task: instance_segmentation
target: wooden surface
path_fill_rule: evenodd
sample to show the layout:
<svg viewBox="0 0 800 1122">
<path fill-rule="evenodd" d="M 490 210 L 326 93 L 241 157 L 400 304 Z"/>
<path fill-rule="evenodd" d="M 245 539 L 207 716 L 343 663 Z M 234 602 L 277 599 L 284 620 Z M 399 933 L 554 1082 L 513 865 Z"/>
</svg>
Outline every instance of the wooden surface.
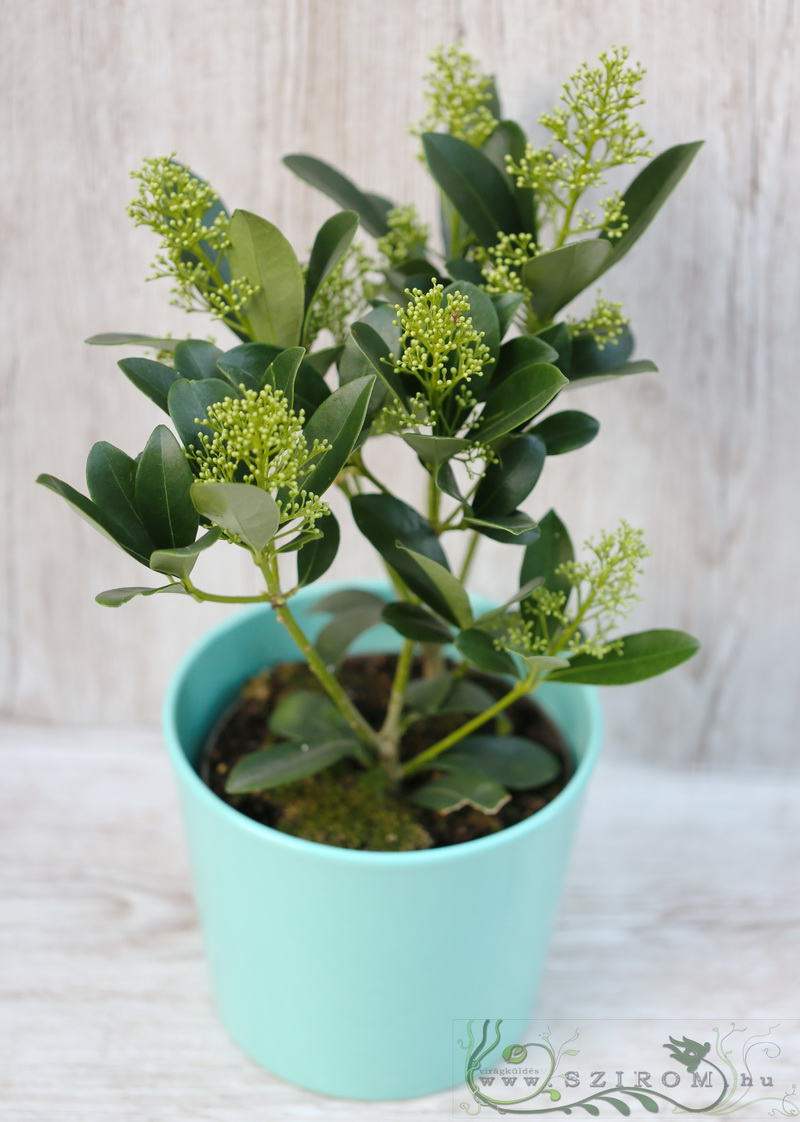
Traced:
<svg viewBox="0 0 800 1122">
<path fill-rule="evenodd" d="M 147 731 L 7 725 L 0 728 L 0 1054 L 0 1119 L 4 1122 L 308 1122 L 329 1118 L 365 1122 L 427 1122 L 454 1117 L 450 1094 L 396 1104 L 355 1104 L 299 1091 L 255 1067 L 228 1041 L 211 1007 L 172 778 L 160 739 Z M 783 1045 L 800 1063 L 800 974 L 797 969 L 800 922 L 796 875 L 800 864 L 800 799 L 786 776 L 695 774 L 661 768 L 602 763 L 590 790 L 538 1012 L 541 1018 L 672 1018 L 684 1024 L 692 1018 L 795 1020 L 795 1037 Z M 624 1058 L 636 1055 L 636 1038 L 622 1041 Z"/>
<path fill-rule="evenodd" d="M 149 231 L 133 229 L 123 210 L 133 191 L 127 175 L 144 157 L 173 151 L 212 180 L 229 205 L 251 208 L 280 224 L 302 252 L 331 207 L 279 164 L 287 151 L 310 151 L 342 167 L 357 181 L 403 202 L 417 197 L 430 217 L 434 202 L 406 128 L 422 111 L 420 78 L 432 47 L 460 36 L 498 77 L 507 112 L 531 128 L 569 71 L 610 43 L 626 43 L 647 66 L 645 122 L 660 147 L 703 137 L 707 143 L 696 165 L 653 228 L 603 287 L 606 296 L 622 300 L 638 334 L 639 354 L 657 359 L 663 373 L 577 392 L 569 404 L 595 412 L 603 427 L 595 445 L 552 463 L 529 506 L 535 516 L 555 504 L 579 540 L 624 518 L 643 527 L 654 552 L 633 626 L 681 626 L 703 639 L 702 657 L 662 680 L 608 695 L 608 754 L 629 759 L 774 765 L 795 763 L 800 707 L 796 581 L 799 382 L 796 371 L 798 118 L 797 3 L 792 0 L 564 0 L 549 4 L 527 0 L 409 0 L 401 6 L 370 0 L 94 0 L 3 0 L 0 42 L 4 268 L 0 464 L 4 510 L 0 526 L 0 712 L 22 719 L 78 723 L 155 720 L 164 678 L 187 643 L 223 613 L 209 605 L 148 600 L 111 612 L 92 603 L 96 591 L 141 580 L 142 570 L 31 481 L 42 470 L 80 484 L 88 446 L 102 438 L 135 452 L 158 419 L 114 367 L 120 352 L 82 346 L 84 336 L 107 329 L 204 334 L 208 326 L 168 308 L 167 285 L 143 283 L 155 246 Z M 476 569 L 476 589 L 493 595 L 515 586 L 515 561 L 488 542 Z M 377 563 L 356 533 L 330 575 L 372 575 Z M 244 560 L 223 549 L 210 564 L 208 583 L 221 587 L 224 567 L 232 564 L 242 585 L 251 578 Z M 409 494 L 416 486 L 386 448 L 375 464 Z"/>
</svg>

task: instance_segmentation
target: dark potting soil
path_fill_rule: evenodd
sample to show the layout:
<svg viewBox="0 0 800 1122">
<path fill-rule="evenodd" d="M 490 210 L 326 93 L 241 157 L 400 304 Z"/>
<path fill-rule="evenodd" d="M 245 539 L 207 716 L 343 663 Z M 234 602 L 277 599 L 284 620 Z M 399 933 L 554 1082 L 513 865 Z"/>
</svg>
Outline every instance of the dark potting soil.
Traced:
<svg viewBox="0 0 800 1122">
<path fill-rule="evenodd" d="M 541 809 L 563 789 L 574 767 L 562 734 L 540 707 L 528 697 L 515 701 L 504 713 L 486 723 L 480 732 L 511 734 L 532 739 L 554 754 L 562 765 L 558 779 L 534 791 L 517 791 L 495 816 L 465 807 L 445 815 L 417 806 L 384 790 L 382 769 L 365 770 L 354 761 L 344 760 L 317 775 L 262 792 L 234 795 L 225 792 L 226 777 L 242 756 L 275 742 L 268 728 L 271 712 L 282 697 L 298 688 L 322 691 L 306 664 L 281 663 L 251 678 L 211 734 L 200 759 L 200 776 L 221 799 L 252 819 L 292 835 L 345 848 L 392 851 L 442 847 L 483 837 L 518 823 Z M 396 655 L 376 654 L 347 658 L 337 676 L 365 718 L 377 729 L 382 724 L 392 684 Z M 448 714 L 417 721 L 408 729 L 401 746 L 402 759 L 411 758 L 471 718 L 466 714 Z M 500 697 L 500 684 L 477 672 L 468 676 L 496 697 Z M 418 782 L 425 782 L 435 773 L 425 772 Z"/>
</svg>

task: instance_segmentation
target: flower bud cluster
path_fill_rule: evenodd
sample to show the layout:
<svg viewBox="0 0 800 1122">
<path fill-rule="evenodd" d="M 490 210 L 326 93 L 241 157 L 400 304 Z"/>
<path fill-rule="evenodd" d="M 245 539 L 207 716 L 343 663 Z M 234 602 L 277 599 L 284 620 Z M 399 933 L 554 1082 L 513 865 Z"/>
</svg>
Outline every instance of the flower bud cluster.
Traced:
<svg viewBox="0 0 800 1122">
<path fill-rule="evenodd" d="M 427 113 L 417 126 L 411 129 L 412 134 L 421 135 L 426 132 L 441 130 L 476 147 L 480 147 L 494 130 L 498 123 L 489 107 L 492 100 L 492 81 L 490 77 L 480 73 L 477 60 L 463 49 L 460 44 L 453 44 L 448 47 L 440 46 L 429 57 L 435 68 L 425 76 L 427 87 L 426 93 Z"/>
</svg>

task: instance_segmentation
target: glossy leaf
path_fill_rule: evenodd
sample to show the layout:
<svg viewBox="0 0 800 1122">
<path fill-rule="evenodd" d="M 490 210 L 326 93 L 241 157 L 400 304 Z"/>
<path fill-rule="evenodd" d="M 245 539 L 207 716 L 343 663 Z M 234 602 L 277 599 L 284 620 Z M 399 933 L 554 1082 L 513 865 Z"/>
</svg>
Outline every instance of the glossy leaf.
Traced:
<svg viewBox="0 0 800 1122">
<path fill-rule="evenodd" d="M 479 265 L 472 261 L 467 260 L 463 258 L 452 258 L 446 262 L 446 268 L 449 275 L 454 281 L 467 281 L 476 286 L 483 284 L 483 274 Z"/>
<path fill-rule="evenodd" d="M 87 460 L 86 471 L 87 486 L 91 499 L 108 514 L 135 539 L 145 542 L 149 537 L 137 509 L 135 493 L 136 461 L 118 448 L 106 442 L 97 442 L 91 449 Z"/>
<path fill-rule="evenodd" d="M 264 375 L 263 386 L 270 385 L 284 395 L 290 407 L 294 408 L 295 387 L 297 377 L 306 351 L 301 347 L 283 349 L 271 362 Z"/>
<path fill-rule="evenodd" d="M 316 529 L 321 532 L 318 537 L 304 545 L 297 555 L 297 582 L 300 587 L 313 583 L 327 571 L 335 558 L 340 542 L 340 532 L 338 522 L 333 514 L 330 513 L 315 523 Z"/>
<path fill-rule="evenodd" d="M 235 535 L 258 556 L 262 554 L 277 531 L 280 518 L 280 509 L 273 498 L 255 485 L 235 483 L 196 482 L 191 485 L 191 499 L 198 512 L 214 524 Z"/>
<path fill-rule="evenodd" d="M 310 744 L 295 742 L 282 743 L 247 754 L 236 763 L 226 780 L 225 789 L 228 794 L 241 794 L 266 790 L 310 776 L 355 753 L 357 742 L 351 737 L 342 736 L 338 739 Z"/>
<path fill-rule="evenodd" d="M 572 544 L 567 530 L 554 510 L 550 510 L 539 522 L 539 539 L 527 547 L 520 572 L 520 584 L 524 585 L 539 577 L 551 591 L 560 591 L 569 596 L 570 584 L 562 574 L 556 575 L 555 570 L 564 563 L 574 559 Z"/>
<path fill-rule="evenodd" d="M 488 513 L 480 517 L 474 516 L 468 516 L 464 519 L 467 524 L 476 528 L 482 535 L 503 543 L 521 546 L 527 546 L 538 538 L 538 527 L 534 520 L 522 511 L 517 510 L 505 515 L 494 515 Z"/>
<path fill-rule="evenodd" d="M 205 551 L 219 539 L 220 533 L 216 528 L 208 531 L 190 545 L 172 550 L 155 550 L 150 558 L 150 566 L 153 570 L 170 575 L 180 580 L 188 578 L 201 552 Z"/>
<path fill-rule="evenodd" d="M 529 292 L 529 302 L 534 314 L 542 325 L 548 324 L 559 310 L 567 304 L 597 278 L 612 252 L 611 243 L 600 239 L 589 239 L 571 243 L 556 249 L 540 254 L 526 263 L 522 270 L 523 281 Z"/>
<path fill-rule="evenodd" d="M 463 497 L 450 462 L 449 461 L 441 464 L 435 473 L 435 480 L 437 488 L 442 492 L 461 504 L 466 505 L 467 500 Z"/>
<path fill-rule="evenodd" d="M 506 334 L 525 299 L 524 294 L 515 291 L 492 296 L 491 300 L 497 314 L 501 338 Z"/>
<path fill-rule="evenodd" d="M 600 660 L 588 655 L 579 655 L 571 659 L 569 668 L 553 672 L 548 680 L 599 685 L 622 685 L 640 681 L 666 672 L 692 657 L 699 649 L 700 643 L 688 634 L 674 630 L 651 630 L 625 636 L 622 640 L 622 649 L 620 653 L 610 653 Z"/>
<path fill-rule="evenodd" d="M 546 363 L 539 363 L 516 372 L 504 380 L 490 393 L 478 422 L 474 427 L 473 434 L 485 443 L 496 439 L 527 421 L 543 409 L 567 383 L 567 378 L 555 367 Z"/>
<path fill-rule="evenodd" d="M 495 244 L 500 233 L 511 233 L 517 231 L 520 225 L 515 202 L 506 178 L 482 152 L 466 142 L 446 133 L 425 133 L 422 138 L 423 148 L 431 174 L 484 247 L 489 248 Z"/>
<path fill-rule="evenodd" d="M 645 373 L 658 372 L 656 364 L 649 360 L 639 360 L 625 363 L 621 367 L 606 369 L 602 374 L 584 376 L 570 381 L 568 388 L 577 388 L 615 379 L 621 377 Z"/>
<path fill-rule="evenodd" d="M 505 445 L 496 450 L 497 461 L 489 465 L 477 489 L 472 504 L 474 512 L 479 516 L 487 512 L 497 515 L 511 514 L 533 490 L 542 472 L 546 456 L 545 443 L 536 435 L 513 436 Z"/>
<path fill-rule="evenodd" d="M 459 652 L 469 661 L 479 669 L 492 674 L 497 674 L 519 676 L 517 665 L 513 659 L 504 651 L 497 648 L 491 635 L 476 627 L 472 627 L 462 631 L 457 637 L 455 644 Z"/>
<path fill-rule="evenodd" d="M 170 387 L 180 376 L 173 368 L 162 363 L 146 358 L 133 357 L 119 360 L 118 366 L 138 390 L 146 396 L 163 410 L 168 413 L 167 398 Z"/>
<path fill-rule="evenodd" d="M 490 376 L 499 354 L 501 335 L 500 325 L 497 310 L 491 298 L 480 288 L 466 281 L 460 280 L 452 283 L 445 287 L 442 294 L 443 302 L 448 295 L 458 293 L 468 298 L 470 308 L 469 315 L 476 330 L 483 333 L 482 341 L 488 348 L 493 364 L 486 363 L 485 376 Z M 474 375 L 470 382 L 470 387 L 481 379 Z"/>
<path fill-rule="evenodd" d="M 535 741 L 517 736 L 498 736 L 479 734 L 465 738 L 440 756 L 437 761 L 438 766 L 481 774 L 511 790 L 536 789 L 554 781 L 562 773 L 562 764 L 554 753 Z"/>
<path fill-rule="evenodd" d="M 331 198 L 346 210 L 356 211 L 365 230 L 376 238 L 381 237 L 389 232 L 383 200 L 379 200 L 364 193 L 341 173 L 323 161 L 315 157 L 303 154 L 293 154 L 283 157 L 283 163 L 297 176 Z"/>
<path fill-rule="evenodd" d="M 74 511 L 100 533 L 144 565 L 148 564 L 150 554 L 154 548 L 154 544 L 146 532 L 139 536 L 133 536 L 116 522 L 111 515 L 106 512 L 90 499 L 83 495 L 70 485 L 49 474 L 40 474 L 35 481 L 63 498 L 71 506 Z"/>
<path fill-rule="evenodd" d="M 547 455 L 558 455 L 576 450 L 590 443 L 598 433 L 600 426 L 598 421 L 586 413 L 568 410 L 553 414 L 542 421 L 531 430 L 531 435 L 538 438 L 545 446 Z"/>
<path fill-rule="evenodd" d="M 473 615 L 468 594 L 464 586 L 447 566 L 421 553 L 414 551 L 403 545 L 399 545 L 401 549 L 408 553 L 424 572 L 436 587 L 448 610 L 443 614 L 461 628 L 468 628 L 473 621 Z"/>
<path fill-rule="evenodd" d="M 602 347 L 590 331 L 581 331 L 572 338 L 571 368 L 569 374 L 570 380 L 575 380 L 581 377 L 601 373 L 608 369 L 618 367 L 628 361 L 634 349 L 634 338 L 629 326 L 624 324 L 619 335 L 611 341 L 606 341 Z"/>
<path fill-rule="evenodd" d="M 352 644 L 360 635 L 381 623 L 384 601 L 376 597 L 375 603 L 338 612 L 322 629 L 318 635 L 315 644 L 318 653 L 329 668 L 334 668 L 338 666 Z"/>
<path fill-rule="evenodd" d="M 417 454 L 422 462 L 434 473 L 440 466 L 470 447 L 470 441 L 460 438 L 436 436 L 408 432 L 401 435 L 403 439 Z"/>
<path fill-rule="evenodd" d="M 345 210 L 330 217 L 322 226 L 316 236 L 311 252 L 305 280 L 305 302 L 306 314 L 316 298 L 323 283 L 340 261 L 350 245 L 358 227 L 358 216 L 351 210 Z"/>
<path fill-rule="evenodd" d="M 436 616 L 422 605 L 401 601 L 386 604 L 382 612 L 383 620 L 405 638 L 418 642 L 436 644 L 450 643 L 453 637 L 451 630 Z"/>
<path fill-rule="evenodd" d="M 164 351 L 173 351 L 179 340 L 171 338 L 161 338 L 142 334 L 126 332 L 109 332 L 92 335 L 84 341 L 90 345 L 112 346 L 125 345 L 134 345 Z"/>
<path fill-rule="evenodd" d="M 535 242 L 537 235 L 535 204 L 535 193 L 529 188 L 517 187 L 515 177 L 508 175 L 505 156 L 510 155 L 517 163 L 522 159 L 527 145 L 527 138 L 521 127 L 513 120 L 501 120 L 493 132 L 481 148 L 488 157 L 507 178 L 516 204 L 519 217 L 519 228 L 532 234 Z"/>
<path fill-rule="evenodd" d="M 360 434 L 365 420 L 367 408 L 375 381 L 375 376 L 371 375 L 342 385 L 320 405 L 305 427 L 304 434 L 310 450 L 315 440 L 327 440 L 331 447 L 311 460 L 309 469 L 299 480 L 299 487 L 321 496 L 332 484 L 346 463 Z"/>
<path fill-rule="evenodd" d="M 480 774 L 453 769 L 421 786 L 410 795 L 410 801 L 417 805 L 446 814 L 451 813 L 466 806 L 470 806 L 487 814 L 496 814 L 512 797 L 504 787 Z"/>
<path fill-rule="evenodd" d="M 138 596 L 149 596 L 159 594 L 187 594 L 182 585 L 173 583 L 155 588 L 143 586 L 131 586 L 112 589 L 96 594 L 95 601 L 102 606 L 111 607 L 118 607 Z"/>
<path fill-rule="evenodd" d="M 220 379 L 206 379 L 199 381 L 191 381 L 179 378 L 170 388 L 167 401 L 169 413 L 182 442 L 187 449 L 199 446 L 198 434 L 203 431 L 209 438 L 213 437 L 212 430 L 206 426 L 197 422 L 197 418 L 204 418 L 210 406 L 227 398 L 237 396 L 237 391 Z"/>
<path fill-rule="evenodd" d="M 176 346 L 174 352 L 174 363 L 175 369 L 182 377 L 192 380 L 218 377 L 217 360 L 222 356 L 223 352 L 210 342 L 203 340 L 190 339 L 179 342 Z"/>
<path fill-rule="evenodd" d="M 135 480 L 135 501 L 142 521 L 157 548 L 172 548 L 185 546 L 193 542 L 198 531 L 199 517 L 189 495 L 193 474 L 182 448 L 171 431 L 161 424 L 153 431 L 138 462 Z"/>
<path fill-rule="evenodd" d="M 572 335 L 567 323 L 559 322 L 539 332 L 534 338 L 547 344 L 555 351 L 556 357 L 550 359 L 565 375 L 570 376 L 572 363 Z"/>
<path fill-rule="evenodd" d="M 558 352 L 552 345 L 539 335 L 522 335 L 511 339 L 502 344 L 496 373 L 493 380 L 500 381 L 517 371 L 542 362 L 557 365 Z"/>
<path fill-rule="evenodd" d="M 394 370 L 394 356 L 384 337 L 369 323 L 363 320 L 351 325 L 351 335 L 357 346 L 369 363 L 373 371 L 377 373 L 390 395 L 400 401 L 403 405 L 408 406 L 409 400 L 400 377 Z"/>
<path fill-rule="evenodd" d="M 333 346 L 321 349 L 305 356 L 306 363 L 314 369 L 320 376 L 324 376 L 334 363 L 337 363 L 343 352 L 343 344 L 338 344 Z"/>
<path fill-rule="evenodd" d="M 275 225 L 245 210 L 236 210 L 231 218 L 230 227 L 231 246 L 228 253 L 234 275 L 246 277 L 252 284 L 259 286 L 259 291 L 246 303 L 245 312 L 253 327 L 258 341 L 289 347 L 297 345 L 300 340 L 304 311 L 304 284 L 302 272 L 293 248 Z"/>
</svg>

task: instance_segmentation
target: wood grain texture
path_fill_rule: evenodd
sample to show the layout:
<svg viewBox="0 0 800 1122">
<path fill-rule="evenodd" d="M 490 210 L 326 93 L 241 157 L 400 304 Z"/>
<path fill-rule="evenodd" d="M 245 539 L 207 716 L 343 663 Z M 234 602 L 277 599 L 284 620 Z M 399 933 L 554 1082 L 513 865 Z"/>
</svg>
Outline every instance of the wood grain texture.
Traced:
<svg viewBox="0 0 800 1122">
<path fill-rule="evenodd" d="M 31 481 L 44 469 L 79 484 L 89 444 L 101 438 L 138 451 L 156 420 L 115 369 L 116 352 L 83 347 L 82 337 L 108 328 L 186 334 L 187 322 L 168 303 L 164 283 L 142 284 L 154 246 L 148 232 L 133 229 L 122 210 L 132 191 L 126 173 L 144 157 L 171 151 L 211 178 L 225 199 L 271 217 L 302 250 L 331 207 L 279 164 L 283 153 L 305 150 L 330 160 L 366 186 L 401 200 L 424 197 L 429 218 L 434 202 L 406 128 L 423 110 L 419 77 L 434 45 L 460 36 L 499 77 L 507 111 L 529 125 L 556 98 L 560 81 L 577 63 L 612 42 L 625 43 L 647 66 L 645 122 L 661 148 L 680 141 L 707 138 L 695 168 L 647 236 L 604 285 L 605 295 L 622 300 L 636 327 L 640 353 L 657 359 L 663 373 L 583 391 L 573 401 L 598 415 L 603 431 L 594 446 L 550 464 L 530 509 L 535 516 L 554 503 L 580 539 L 623 518 L 642 526 L 654 551 L 634 625 L 684 627 L 703 639 L 703 655 L 661 681 L 607 694 L 609 752 L 629 758 L 767 765 L 795 762 L 800 708 L 797 604 L 792 569 L 800 543 L 797 527 L 799 381 L 794 370 L 798 218 L 791 191 L 798 178 L 797 5 L 791 0 L 559 0 L 559 4 L 514 0 L 386 4 L 371 0 L 237 0 L 223 7 L 208 0 L 80 0 L 4 1 L 0 95 L 3 135 L 3 307 L 6 313 L 0 405 L 1 550 L 0 711 L 17 717 L 66 722 L 155 720 L 164 679 L 181 650 L 225 610 L 191 603 L 143 601 L 112 612 L 93 605 L 97 590 L 140 581 L 140 570 Z M 475 589 L 492 595 L 515 580 L 514 560 L 488 543 L 476 569 Z M 372 575 L 378 568 L 366 545 L 354 536 L 330 575 Z M 252 578 L 245 561 L 224 550 L 209 560 L 209 585 L 232 563 L 244 588 Z M 385 448 L 375 461 L 409 495 L 418 484 Z"/>
<path fill-rule="evenodd" d="M 149 731 L 0 725 L 0 900 L 0 1121 L 5 1122 L 312 1122 L 325 1118 L 353 1122 L 427 1122 L 463 1116 L 449 1094 L 385 1105 L 335 1100 L 293 1088 L 250 1063 L 228 1040 L 213 1012 L 194 910 L 172 776 L 159 738 Z M 800 864 L 800 806 L 787 776 L 725 775 L 603 763 L 590 789 L 537 1017 L 571 1019 L 717 1019 L 796 1018 L 800 1000 L 796 955 L 800 928 L 795 872 Z M 637 1054 L 638 1029 L 633 1021 L 618 1054 L 628 1061 Z M 800 1057 L 797 1019 L 794 1037 L 780 1037 L 787 1056 Z"/>
</svg>

